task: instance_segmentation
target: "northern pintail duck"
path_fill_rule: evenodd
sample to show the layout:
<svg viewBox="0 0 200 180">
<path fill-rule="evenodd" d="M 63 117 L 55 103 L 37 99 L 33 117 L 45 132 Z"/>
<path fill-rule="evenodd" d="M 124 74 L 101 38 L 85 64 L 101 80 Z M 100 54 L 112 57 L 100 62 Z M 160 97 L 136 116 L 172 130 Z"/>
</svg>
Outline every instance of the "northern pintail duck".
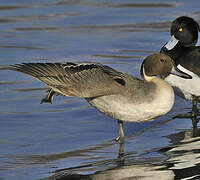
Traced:
<svg viewBox="0 0 200 180">
<path fill-rule="evenodd" d="M 117 120 L 118 120 L 119 130 L 119 137 L 116 139 L 123 141 L 124 137 L 123 126 L 123 121 L 132 122 L 138 122 L 149 121 L 156 117 L 157 117 L 166 113 L 171 109 L 174 103 L 174 93 L 172 87 L 165 81 L 156 75 L 164 76 L 165 75 L 172 74 L 180 76 L 183 78 L 192 78 L 188 75 L 178 70 L 174 64 L 172 59 L 166 55 L 162 54 L 154 54 L 147 57 L 143 62 L 141 68 L 141 73 L 143 80 L 137 78 L 127 74 L 115 70 L 107 66 L 99 64 L 94 64 L 54 63 L 26 63 L 13 65 L 1 68 L 4 69 L 12 70 L 21 72 L 31 76 L 43 82 L 49 86 L 51 90 L 43 101 L 51 101 L 55 93 L 61 94 L 66 96 L 81 97 L 86 99 L 90 104 L 101 112 Z"/>
<path fill-rule="evenodd" d="M 171 75 L 166 76 L 165 79 L 168 82 L 175 88 L 175 92 L 180 96 L 187 100 L 193 100 L 193 105 L 191 117 L 197 116 L 197 102 L 199 101 L 200 93 L 200 46 L 195 46 L 198 40 L 198 33 L 200 29 L 199 25 L 194 19 L 185 16 L 181 16 L 174 20 L 171 25 L 171 39 L 162 47 L 161 52 L 169 56 L 174 60 L 177 67 L 184 72 L 192 76 L 192 79 L 187 79 Z"/>
</svg>

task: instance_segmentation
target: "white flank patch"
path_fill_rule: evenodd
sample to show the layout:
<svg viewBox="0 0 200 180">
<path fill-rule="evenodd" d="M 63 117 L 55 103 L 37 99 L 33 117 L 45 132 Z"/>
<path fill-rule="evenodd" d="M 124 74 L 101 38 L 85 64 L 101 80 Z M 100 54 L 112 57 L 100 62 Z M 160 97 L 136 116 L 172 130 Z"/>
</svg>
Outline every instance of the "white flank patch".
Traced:
<svg viewBox="0 0 200 180">
<path fill-rule="evenodd" d="M 180 65 L 177 66 L 177 68 L 193 77 L 191 78 L 193 79 L 187 79 L 179 77 L 175 75 L 170 74 L 169 76 L 164 79 L 168 82 L 168 83 L 174 87 L 175 87 L 175 91 L 179 96 L 183 97 L 188 100 L 192 100 L 192 95 L 199 96 L 200 96 L 200 77 L 194 73 L 188 70 L 182 66 Z"/>
</svg>

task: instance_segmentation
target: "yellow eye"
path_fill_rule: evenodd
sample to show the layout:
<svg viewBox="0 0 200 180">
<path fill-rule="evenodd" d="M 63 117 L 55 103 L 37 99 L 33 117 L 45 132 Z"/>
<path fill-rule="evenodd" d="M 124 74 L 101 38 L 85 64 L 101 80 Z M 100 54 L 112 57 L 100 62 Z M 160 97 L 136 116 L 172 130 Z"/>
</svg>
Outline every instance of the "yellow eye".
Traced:
<svg viewBox="0 0 200 180">
<path fill-rule="evenodd" d="M 183 28 L 179 28 L 179 32 L 182 32 L 183 30 Z"/>
</svg>

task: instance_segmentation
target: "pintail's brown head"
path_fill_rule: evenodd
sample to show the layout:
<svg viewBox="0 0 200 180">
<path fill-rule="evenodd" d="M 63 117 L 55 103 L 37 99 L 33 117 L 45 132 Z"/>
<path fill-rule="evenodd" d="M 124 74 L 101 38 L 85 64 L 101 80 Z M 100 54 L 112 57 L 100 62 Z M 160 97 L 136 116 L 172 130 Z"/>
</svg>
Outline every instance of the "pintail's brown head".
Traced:
<svg viewBox="0 0 200 180">
<path fill-rule="evenodd" d="M 148 78 L 155 76 L 159 76 L 164 77 L 168 76 L 169 74 L 173 74 L 179 76 L 183 78 L 191 79 L 191 76 L 179 70 L 175 65 L 173 60 L 168 56 L 164 54 L 158 53 L 156 54 L 154 54 L 150 55 L 144 59 L 144 60 L 141 67 L 141 75 L 143 78 L 143 79 L 148 81 Z"/>
</svg>

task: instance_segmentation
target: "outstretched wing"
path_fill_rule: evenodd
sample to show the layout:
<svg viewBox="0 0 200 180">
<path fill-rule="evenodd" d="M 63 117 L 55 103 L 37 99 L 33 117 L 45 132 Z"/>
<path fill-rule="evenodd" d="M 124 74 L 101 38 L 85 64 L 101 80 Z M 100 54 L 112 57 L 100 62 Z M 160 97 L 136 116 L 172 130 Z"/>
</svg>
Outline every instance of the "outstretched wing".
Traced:
<svg viewBox="0 0 200 180">
<path fill-rule="evenodd" d="M 55 91 L 59 93 L 67 96 L 84 97 L 86 98 L 91 97 L 95 97 L 104 95 L 115 94 L 119 92 L 121 87 L 125 85 L 125 81 L 123 78 L 123 73 L 117 71 L 107 66 L 102 65 L 98 64 L 84 64 L 64 63 L 66 64 L 58 63 L 22 63 L 24 64 L 19 64 L 8 66 L 7 69 L 13 70 L 24 73 L 33 77 L 43 82 Z"/>
</svg>

